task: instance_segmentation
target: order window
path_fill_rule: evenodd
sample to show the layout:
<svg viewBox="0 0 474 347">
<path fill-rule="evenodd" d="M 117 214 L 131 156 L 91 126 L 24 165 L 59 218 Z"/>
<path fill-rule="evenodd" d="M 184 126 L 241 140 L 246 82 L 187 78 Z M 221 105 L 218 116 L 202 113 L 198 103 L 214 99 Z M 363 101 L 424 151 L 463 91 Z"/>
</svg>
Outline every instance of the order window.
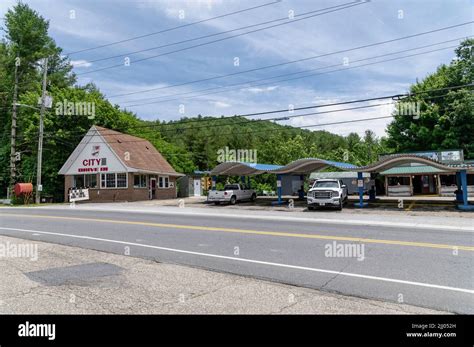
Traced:
<svg viewBox="0 0 474 347">
<path fill-rule="evenodd" d="M 127 186 L 127 173 L 109 173 L 105 174 L 101 174 L 101 188 L 126 188 Z"/>
<path fill-rule="evenodd" d="M 147 180 L 146 175 L 134 175 L 134 187 L 137 188 L 143 188 L 147 187 Z"/>
<path fill-rule="evenodd" d="M 169 177 L 167 176 L 159 176 L 159 188 L 169 188 Z"/>
<path fill-rule="evenodd" d="M 127 187 L 127 174 L 125 173 L 117 173 L 116 176 L 117 176 L 116 183 L 117 181 L 117 186 L 118 188 L 122 188 Z"/>
</svg>

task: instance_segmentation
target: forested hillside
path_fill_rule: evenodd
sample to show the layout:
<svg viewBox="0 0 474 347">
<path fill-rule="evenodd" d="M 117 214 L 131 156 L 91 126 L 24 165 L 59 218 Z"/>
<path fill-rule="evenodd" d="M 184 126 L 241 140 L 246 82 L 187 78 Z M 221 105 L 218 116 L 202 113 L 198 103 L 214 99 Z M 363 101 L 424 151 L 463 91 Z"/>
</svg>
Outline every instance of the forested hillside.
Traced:
<svg viewBox="0 0 474 347">
<path fill-rule="evenodd" d="M 59 169 L 90 127 L 94 124 L 148 139 L 157 147 L 178 172 L 190 173 L 194 170 L 209 170 L 217 164 L 217 151 L 225 147 L 257 150 L 259 163 L 284 164 L 299 158 L 314 157 L 350 162 L 357 165 L 366 164 L 377 159 L 379 154 L 397 150 L 436 149 L 444 147 L 462 147 L 471 157 L 473 152 L 473 136 L 472 94 L 467 90 L 455 92 L 446 99 L 446 104 L 425 104 L 421 122 L 417 126 L 411 118 L 398 117 L 389 127 L 390 140 L 375 138 L 373 131 L 367 130 L 363 138 L 354 133 L 344 137 L 325 131 L 312 131 L 280 125 L 270 121 L 254 120 L 242 117 L 216 118 L 200 116 L 168 122 L 140 120 L 136 115 L 110 103 L 95 85 L 78 86 L 68 59 L 62 56 L 62 50 L 48 34 L 48 22 L 25 4 L 19 3 L 6 14 L 3 40 L 0 45 L 0 197 L 5 196 L 10 182 L 10 139 L 16 67 L 18 82 L 18 104 L 36 106 L 41 93 L 41 59 L 49 55 L 50 59 L 48 71 L 48 94 L 53 97 L 54 103 L 64 100 L 95 103 L 95 117 L 57 115 L 52 108 L 45 116 L 43 175 L 44 195 L 52 195 L 59 201 L 63 195 L 63 177 L 56 175 Z M 26 107 L 17 107 L 17 151 L 20 155 L 16 164 L 16 182 L 35 182 L 39 115 L 38 110 Z M 458 84 L 472 78 L 472 57 L 468 54 L 474 44 L 471 39 L 458 52 L 459 59 L 470 63 L 456 63 L 456 67 L 441 67 L 435 75 L 419 85 L 413 90 Z"/>
</svg>

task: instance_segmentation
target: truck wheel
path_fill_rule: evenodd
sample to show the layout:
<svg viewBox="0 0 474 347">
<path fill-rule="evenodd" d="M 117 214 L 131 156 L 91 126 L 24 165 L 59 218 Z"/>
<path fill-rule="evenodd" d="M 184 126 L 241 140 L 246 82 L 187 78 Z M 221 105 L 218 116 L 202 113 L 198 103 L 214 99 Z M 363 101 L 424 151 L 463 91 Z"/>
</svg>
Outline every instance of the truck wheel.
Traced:
<svg viewBox="0 0 474 347">
<path fill-rule="evenodd" d="M 230 200 L 230 204 L 233 205 L 235 205 L 236 201 L 236 196 L 232 196 Z"/>
<path fill-rule="evenodd" d="M 255 202 L 256 198 L 256 194 L 252 194 L 251 199 L 250 198 L 251 202 Z"/>
<path fill-rule="evenodd" d="M 341 199 L 338 207 L 339 212 L 340 211 L 342 211 L 343 207 L 343 203 Z"/>
<path fill-rule="evenodd" d="M 217 201 L 213 203 L 216 205 L 220 205 L 220 202 Z"/>
<path fill-rule="evenodd" d="M 308 206 L 308 210 L 314 210 L 314 206 Z"/>
</svg>

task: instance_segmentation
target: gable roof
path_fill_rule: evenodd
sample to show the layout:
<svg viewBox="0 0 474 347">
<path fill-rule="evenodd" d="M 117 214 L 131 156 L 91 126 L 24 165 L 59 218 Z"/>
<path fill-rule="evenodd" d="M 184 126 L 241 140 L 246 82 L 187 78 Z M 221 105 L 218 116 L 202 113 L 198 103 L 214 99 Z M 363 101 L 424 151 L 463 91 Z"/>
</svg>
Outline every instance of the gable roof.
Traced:
<svg viewBox="0 0 474 347">
<path fill-rule="evenodd" d="M 102 127 L 96 126 L 92 126 L 60 170 L 58 174 L 65 174 L 77 159 L 85 147 L 91 140 L 95 136 L 100 136 L 104 142 L 110 149 L 117 158 L 127 169 L 127 171 L 132 172 L 136 171 L 140 172 L 156 174 L 161 174 L 173 176 L 184 176 L 183 174 L 177 173 L 156 148 L 148 141 L 144 139 Z"/>
<path fill-rule="evenodd" d="M 98 133 L 103 137 L 105 141 L 126 166 L 141 171 L 179 176 L 183 176 L 183 174 L 177 173 L 156 148 L 147 140 L 141 138 L 98 126 L 94 126 Z M 130 160 L 123 160 L 127 157 Z"/>
</svg>

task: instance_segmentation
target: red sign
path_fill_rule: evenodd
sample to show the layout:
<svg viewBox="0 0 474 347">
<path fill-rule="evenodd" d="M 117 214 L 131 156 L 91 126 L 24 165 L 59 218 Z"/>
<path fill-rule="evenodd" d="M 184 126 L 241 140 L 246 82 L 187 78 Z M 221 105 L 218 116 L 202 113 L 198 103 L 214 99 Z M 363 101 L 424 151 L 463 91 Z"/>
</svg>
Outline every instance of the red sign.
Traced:
<svg viewBox="0 0 474 347">
<path fill-rule="evenodd" d="M 104 165 L 106 165 L 106 158 L 94 158 L 90 159 L 85 159 L 81 162 L 84 167 L 78 168 L 78 172 L 97 172 L 102 171 L 100 172 L 108 171 L 108 167 Z M 96 167 L 99 166 L 101 167 Z"/>
</svg>

